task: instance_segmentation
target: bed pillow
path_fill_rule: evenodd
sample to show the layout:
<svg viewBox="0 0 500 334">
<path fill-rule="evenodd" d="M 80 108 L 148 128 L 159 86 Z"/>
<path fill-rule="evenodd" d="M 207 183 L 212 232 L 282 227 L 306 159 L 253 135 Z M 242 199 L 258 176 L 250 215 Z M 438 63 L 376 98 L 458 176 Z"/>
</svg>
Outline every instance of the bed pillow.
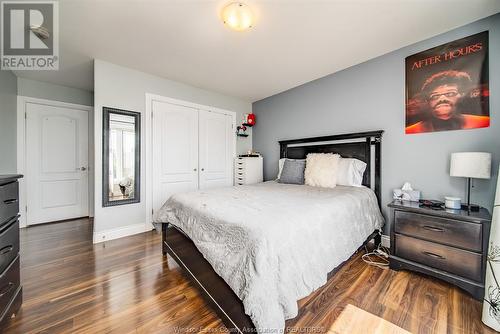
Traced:
<svg viewBox="0 0 500 334">
<path fill-rule="evenodd" d="M 299 161 L 305 161 L 305 159 L 295 159 L 281 158 L 278 163 L 279 167 L 278 174 L 276 179 L 279 180 L 282 172 L 284 163 L 286 160 Z"/>
<path fill-rule="evenodd" d="M 278 180 L 279 183 L 290 184 L 300 184 L 300 185 L 304 184 L 305 160 L 296 160 L 286 159 L 284 162 L 282 171 Z"/>
<path fill-rule="evenodd" d="M 338 166 L 337 181 L 337 185 L 350 186 L 354 186 L 358 187 L 362 186 L 363 175 L 366 169 L 367 165 L 366 163 L 360 160 L 352 158 L 340 158 Z"/>
<path fill-rule="evenodd" d="M 305 185 L 307 185 L 328 188 L 334 188 L 337 183 L 337 173 L 340 156 L 337 154 L 309 153 L 306 158 L 305 179 Z"/>
<path fill-rule="evenodd" d="M 281 176 L 282 171 L 284 164 L 285 160 L 288 160 L 285 158 L 281 158 L 280 160 L 279 158 L 278 165 L 278 171 L 277 180 L 279 180 Z"/>
</svg>

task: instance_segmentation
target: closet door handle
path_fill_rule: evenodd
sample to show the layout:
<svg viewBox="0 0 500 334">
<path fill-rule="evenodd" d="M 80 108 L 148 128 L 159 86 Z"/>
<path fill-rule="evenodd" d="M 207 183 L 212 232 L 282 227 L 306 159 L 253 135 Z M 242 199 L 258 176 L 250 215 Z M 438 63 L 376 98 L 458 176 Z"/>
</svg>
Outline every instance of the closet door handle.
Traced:
<svg viewBox="0 0 500 334">
<path fill-rule="evenodd" d="M 194 168 L 193 171 L 197 171 L 197 168 Z"/>
<path fill-rule="evenodd" d="M 201 171 L 204 171 L 204 168 L 202 168 Z"/>
</svg>

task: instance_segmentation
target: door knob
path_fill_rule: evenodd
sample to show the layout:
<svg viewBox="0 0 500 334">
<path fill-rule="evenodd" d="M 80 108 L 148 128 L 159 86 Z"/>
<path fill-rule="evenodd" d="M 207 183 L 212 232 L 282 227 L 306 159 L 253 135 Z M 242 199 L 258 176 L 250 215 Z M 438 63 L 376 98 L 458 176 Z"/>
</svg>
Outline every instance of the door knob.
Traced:
<svg viewBox="0 0 500 334">
<path fill-rule="evenodd" d="M 76 168 L 77 172 L 79 170 L 84 171 L 88 169 L 85 167 L 79 167 L 81 168 Z"/>
<path fill-rule="evenodd" d="M 193 171 L 197 171 L 197 168 L 194 168 Z"/>
<path fill-rule="evenodd" d="M 202 168 L 201 171 L 204 171 L 204 168 Z"/>
</svg>

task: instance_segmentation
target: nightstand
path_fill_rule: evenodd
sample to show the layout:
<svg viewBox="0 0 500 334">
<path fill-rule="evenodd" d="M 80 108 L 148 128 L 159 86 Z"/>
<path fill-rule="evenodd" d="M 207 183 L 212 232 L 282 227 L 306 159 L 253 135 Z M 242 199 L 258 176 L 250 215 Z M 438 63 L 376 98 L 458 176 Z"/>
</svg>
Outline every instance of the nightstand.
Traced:
<svg viewBox="0 0 500 334">
<path fill-rule="evenodd" d="M 482 300 L 484 296 L 484 282 L 490 230 L 491 216 L 487 209 L 481 208 L 479 212 L 469 212 L 465 210 L 455 210 L 447 209 L 441 210 L 419 207 L 419 203 L 395 200 L 387 206 L 393 210 L 393 223 L 390 234 L 391 242 L 390 268 L 396 270 L 406 269 L 426 274 L 441 279 L 457 286 L 469 292 L 474 298 Z"/>
</svg>

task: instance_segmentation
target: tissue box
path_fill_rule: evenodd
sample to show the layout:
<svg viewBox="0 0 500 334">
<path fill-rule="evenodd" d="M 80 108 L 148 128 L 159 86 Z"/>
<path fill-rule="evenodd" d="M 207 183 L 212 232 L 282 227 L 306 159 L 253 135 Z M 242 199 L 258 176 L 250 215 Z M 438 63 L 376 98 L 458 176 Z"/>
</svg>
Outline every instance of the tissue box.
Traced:
<svg viewBox="0 0 500 334">
<path fill-rule="evenodd" d="M 393 199 L 400 200 L 405 200 L 409 201 L 418 202 L 420 199 L 420 191 L 416 190 L 410 190 L 410 191 L 399 189 L 394 189 L 393 192 Z"/>
</svg>

